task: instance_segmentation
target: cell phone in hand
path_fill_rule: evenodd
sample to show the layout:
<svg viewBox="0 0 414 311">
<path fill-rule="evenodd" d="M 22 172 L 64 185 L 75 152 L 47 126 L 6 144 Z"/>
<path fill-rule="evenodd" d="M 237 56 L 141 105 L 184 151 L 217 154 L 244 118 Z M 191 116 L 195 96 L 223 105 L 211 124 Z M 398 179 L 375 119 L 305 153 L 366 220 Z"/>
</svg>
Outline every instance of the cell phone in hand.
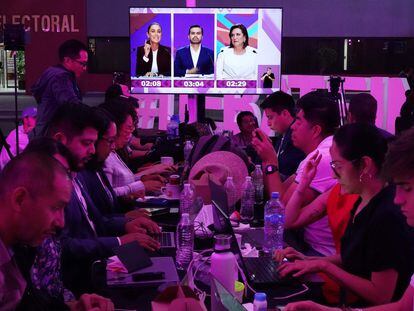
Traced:
<svg viewBox="0 0 414 311">
<path fill-rule="evenodd" d="M 263 142 L 263 140 L 260 133 L 258 133 L 260 132 L 255 130 L 255 134 L 256 138 L 262 142 Z"/>
</svg>

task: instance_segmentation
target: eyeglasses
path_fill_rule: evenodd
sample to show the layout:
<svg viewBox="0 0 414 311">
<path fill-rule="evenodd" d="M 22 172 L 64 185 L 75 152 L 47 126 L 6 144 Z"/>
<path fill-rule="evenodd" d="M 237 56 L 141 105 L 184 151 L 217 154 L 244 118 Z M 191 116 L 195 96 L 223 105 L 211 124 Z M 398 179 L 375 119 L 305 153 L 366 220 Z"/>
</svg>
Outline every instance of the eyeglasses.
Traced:
<svg viewBox="0 0 414 311">
<path fill-rule="evenodd" d="M 338 170 L 341 170 L 342 167 L 338 161 L 332 161 L 331 160 L 330 165 L 334 173 L 337 177 L 340 177 L 340 173 L 339 175 Z M 350 161 L 352 164 L 355 163 L 361 159 L 355 159 Z"/>
<path fill-rule="evenodd" d="M 73 61 L 79 64 L 83 67 L 87 67 L 88 63 L 87 61 L 79 61 L 75 59 L 72 59 Z"/>
</svg>

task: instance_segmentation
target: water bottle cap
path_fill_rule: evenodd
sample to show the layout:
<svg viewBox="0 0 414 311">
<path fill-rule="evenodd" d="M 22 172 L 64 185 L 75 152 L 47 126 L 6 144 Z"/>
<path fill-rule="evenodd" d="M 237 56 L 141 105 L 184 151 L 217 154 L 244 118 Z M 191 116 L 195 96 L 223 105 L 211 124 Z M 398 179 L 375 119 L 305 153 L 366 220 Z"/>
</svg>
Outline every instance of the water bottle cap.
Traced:
<svg viewBox="0 0 414 311">
<path fill-rule="evenodd" d="M 191 184 L 189 183 L 185 183 L 184 186 L 184 188 L 190 188 L 191 186 Z"/>
<path fill-rule="evenodd" d="M 261 165 L 260 164 L 256 164 L 255 166 L 256 168 L 260 168 L 261 170 Z"/>
<path fill-rule="evenodd" d="M 232 182 L 233 178 L 232 176 L 228 176 L 227 179 L 227 180 L 231 180 Z"/>
<path fill-rule="evenodd" d="M 252 180 L 251 176 L 246 176 L 246 180 L 245 178 L 246 181 L 251 181 Z"/>
<path fill-rule="evenodd" d="M 172 115 L 170 120 L 173 121 L 177 122 L 178 124 L 179 122 L 179 115 Z"/>
<path fill-rule="evenodd" d="M 231 237 L 230 235 L 220 234 L 215 236 L 215 250 L 219 251 L 228 250 L 230 249 L 230 245 Z"/>
<path fill-rule="evenodd" d="M 189 213 L 183 213 L 181 216 L 182 219 L 187 218 L 189 219 Z"/>
<path fill-rule="evenodd" d="M 254 300 L 261 301 L 266 301 L 266 297 L 267 298 L 265 293 L 263 293 L 259 292 L 261 293 L 256 293 L 254 297 Z"/>
<path fill-rule="evenodd" d="M 273 199 L 277 199 L 281 196 L 279 196 L 279 192 L 272 192 L 271 194 L 271 198 Z"/>
</svg>

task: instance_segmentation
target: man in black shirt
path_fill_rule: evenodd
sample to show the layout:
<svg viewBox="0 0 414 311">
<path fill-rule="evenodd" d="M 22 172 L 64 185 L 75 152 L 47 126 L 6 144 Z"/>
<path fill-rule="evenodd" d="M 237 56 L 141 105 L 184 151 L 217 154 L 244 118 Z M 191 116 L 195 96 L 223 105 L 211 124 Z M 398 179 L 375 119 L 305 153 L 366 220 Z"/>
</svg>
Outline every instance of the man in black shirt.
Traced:
<svg viewBox="0 0 414 311">
<path fill-rule="evenodd" d="M 268 126 L 279 135 L 272 138 L 274 147 L 277 153 L 279 166 L 279 171 L 283 176 L 285 178 L 290 176 L 295 173 L 300 162 L 305 158 L 305 154 L 299 149 L 294 146 L 291 139 L 291 126 L 295 120 L 295 104 L 292 96 L 281 91 L 277 91 L 267 97 L 263 102 L 261 106 L 268 119 Z"/>
<path fill-rule="evenodd" d="M 35 129 L 31 134 L 34 136 L 46 136 L 47 124 L 49 122 L 59 106 L 68 103 L 81 104 L 82 97 L 76 80 L 87 70 L 88 56 L 87 47 L 82 42 L 73 39 L 64 42 L 59 48 L 59 56 L 60 64 L 50 67 L 44 71 L 36 83 L 32 86 L 31 91 L 36 100 L 38 107 L 37 123 Z"/>
<path fill-rule="evenodd" d="M 272 71 L 271 67 L 268 67 L 266 73 L 263 74 L 261 78 L 261 79 L 263 82 L 263 88 L 272 88 L 273 81 L 275 80 L 275 77 Z"/>
<path fill-rule="evenodd" d="M 360 93 L 352 96 L 349 105 L 347 119 L 348 123 L 363 123 L 370 124 L 375 126 L 376 117 L 377 111 L 377 101 L 371 94 L 365 93 Z M 395 138 L 392 134 L 380 128 L 378 128 L 381 134 L 387 141 L 391 141 Z"/>
</svg>

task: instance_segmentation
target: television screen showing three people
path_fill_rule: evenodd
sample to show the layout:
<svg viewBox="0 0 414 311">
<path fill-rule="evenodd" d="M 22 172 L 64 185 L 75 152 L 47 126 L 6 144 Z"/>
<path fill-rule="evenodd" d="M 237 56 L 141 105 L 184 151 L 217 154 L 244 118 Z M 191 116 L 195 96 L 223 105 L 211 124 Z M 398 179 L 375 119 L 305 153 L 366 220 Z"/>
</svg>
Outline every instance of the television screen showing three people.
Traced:
<svg viewBox="0 0 414 311">
<path fill-rule="evenodd" d="M 244 94 L 266 94 L 280 89 L 282 9 L 224 9 L 202 8 L 130 8 L 131 83 L 131 93 L 177 93 Z"/>
</svg>

